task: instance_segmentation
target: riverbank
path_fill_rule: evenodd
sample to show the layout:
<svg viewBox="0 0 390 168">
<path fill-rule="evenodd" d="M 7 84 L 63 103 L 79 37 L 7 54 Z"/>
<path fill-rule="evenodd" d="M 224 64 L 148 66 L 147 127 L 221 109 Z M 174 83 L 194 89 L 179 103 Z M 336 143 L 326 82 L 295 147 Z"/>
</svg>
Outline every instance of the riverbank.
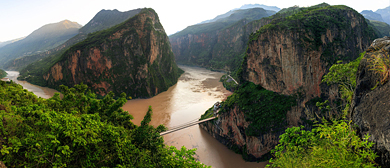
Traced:
<svg viewBox="0 0 390 168">
<path fill-rule="evenodd" d="M 181 76 L 177 84 L 169 88 L 168 90 L 148 99 L 137 99 L 129 100 L 122 108 L 130 113 L 134 118 L 132 122 L 139 125 L 147 111 L 148 107 L 152 105 L 153 111 L 151 125 L 156 126 L 163 124 L 169 128 L 179 125 L 198 118 L 209 108 L 216 102 L 223 100 L 232 93 L 224 88 L 219 80 L 224 73 L 211 71 L 204 68 L 180 65 L 179 68 L 185 71 Z M 197 125 L 169 134 L 163 136 L 166 145 L 174 146 L 178 148 L 184 146 L 189 149 L 197 148 L 196 155 L 199 161 L 207 165 L 217 168 L 247 168 L 264 167 L 266 163 L 245 162 L 240 155 L 235 153 L 219 142 L 208 133 Z M 33 85 L 25 81 L 17 81 L 17 73 L 11 73 L 11 80 L 22 85 L 26 89 L 33 92 L 37 95 L 44 98 L 50 98 L 56 91 L 53 89 Z"/>
</svg>

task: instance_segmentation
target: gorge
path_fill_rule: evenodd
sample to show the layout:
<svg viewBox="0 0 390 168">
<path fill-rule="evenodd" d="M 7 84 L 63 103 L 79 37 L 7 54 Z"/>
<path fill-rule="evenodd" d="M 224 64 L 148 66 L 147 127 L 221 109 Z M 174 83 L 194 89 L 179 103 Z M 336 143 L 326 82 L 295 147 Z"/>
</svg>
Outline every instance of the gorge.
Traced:
<svg viewBox="0 0 390 168">
<path fill-rule="evenodd" d="M 232 93 L 225 90 L 218 79 L 224 74 L 217 72 L 213 72 L 203 68 L 184 66 L 178 66 L 185 71 L 181 76 L 176 84 L 165 91 L 149 99 L 137 99 L 129 100 L 122 108 L 130 113 L 134 117 L 133 121 L 136 125 L 140 124 L 150 104 L 154 111 L 152 118 L 151 125 L 156 127 L 160 124 L 164 124 L 169 128 L 198 118 L 205 111 L 217 101 L 221 101 Z M 188 148 L 197 148 L 197 157 L 201 162 L 216 168 L 220 167 L 229 168 L 264 167 L 266 163 L 262 162 L 258 163 L 254 162 L 245 162 L 240 155 L 236 154 L 220 143 L 198 126 L 194 126 L 171 134 L 164 135 L 165 144 L 175 146 L 179 148 L 184 145 Z M 33 85 L 25 81 L 18 81 L 17 78 L 18 73 L 14 71 L 7 71 L 9 79 L 13 80 L 20 84 L 26 89 L 41 97 L 48 98 L 52 97 L 56 91 L 50 88 Z"/>
<path fill-rule="evenodd" d="M 246 160 L 255 161 L 266 160 L 270 158 L 270 152 L 279 142 L 279 137 L 287 127 L 304 125 L 310 128 L 314 116 L 319 115 L 318 119 L 330 117 L 330 113 L 316 113 L 318 109 L 315 102 L 327 100 L 335 105 L 340 99 L 337 86 L 328 86 L 321 82 L 324 75 L 329 72 L 329 68 L 339 59 L 348 62 L 357 58 L 361 52 L 368 48 L 372 41 L 377 37 L 375 33 L 367 23 L 364 17 L 349 7 L 343 6 L 330 6 L 326 4 L 320 4 L 300 11 L 290 16 L 272 21 L 250 36 L 243 63 L 238 73 L 242 86 L 230 97 L 223 103 L 218 121 L 211 121 L 200 125 L 223 144 L 242 154 Z M 296 102 L 289 101 L 296 98 Z M 279 94 L 287 97 L 278 97 Z M 335 116 L 340 115 L 335 112 Z M 242 84 L 247 82 L 251 84 Z"/>
<path fill-rule="evenodd" d="M 390 156 L 388 119 L 388 99 L 390 72 L 390 36 L 390 26 L 378 20 L 380 14 L 369 11 L 358 12 L 348 6 L 323 4 L 306 7 L 295 6 L 282 9 L 258 5 L 246 5 L 187 28 L 168 37 L 156 11 L 150 8 L 141 8 L 124 12 L 116 10 L 102 10 L 71 38 L 61 45 L 45 52 L 0 63 L 1 66 L 22 71 L 8 71 L 8 78 L 15 82 L 0 82 L 0 118 L 2 130 L 0 137 L 1 155 L 5 164 L 30 166 L 36 162 L 42 166 L 62 166 L 67 165 L 85 167 L 115 166 L 134 167 L 201 167 L 208 165 L 215 167 L 263 167 L 269 162 L 272 167 L 301 164 L 307 167 L 323 164 L 330 167 L 390 167 Z M 206 119 L 213 116 L 213 120 L 166 135 L 160 135 L 166 130 L 189 122 Z M 346 129 L 348 133 L 346 138 L 342 138 Z M 221 102 L 220 106 L 212 106 L 217 102 Z"/>
</svg>

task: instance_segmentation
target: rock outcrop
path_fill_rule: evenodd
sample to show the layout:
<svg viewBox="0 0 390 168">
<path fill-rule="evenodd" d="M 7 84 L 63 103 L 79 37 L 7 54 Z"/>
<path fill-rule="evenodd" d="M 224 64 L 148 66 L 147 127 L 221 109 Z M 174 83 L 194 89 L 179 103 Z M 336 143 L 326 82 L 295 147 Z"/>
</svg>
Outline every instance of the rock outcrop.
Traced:
<svg viewBox="0 0 390 168">
<path fill-rule="evenodd" d="M 132 97 L 150 97 L 164 91 L 177 82 L 180 72 L 175 62 L 168 38 L 161 24 L 157 15 L 153 9 L 144 9 L 133 17 L 122 23 L 109 29 L 90 34 L 85 40 L 71 47 L 63 54 L 59 60 L 55 62 L 40 76 L 41 80 L 45 82 L 48 87 L 57 88 L 62 84 L 69 86 L 81 83 L 87 84 L 93 92 L 101 96 L 105 96 L 108 92 L 113 91 L 117 97 L 123 92 Z"/>
<path fill-rule="evenodd" d="M 330 99 L 330 103 L 339 98 L 337 86 L 328 86 L 321 82 L 322 76 L 328 72 L 331 65 L 338 60 L 351 61 L 355 59 L 369 46 L 371 41 L 376 38 L 376 34 L 368 25 L 364 17 L 349 7 L 343 6 L 330 6 L 326 4 L 321 4 L 301 11 L 288 17 L 276 19 L 261 28 L 254 34 L 250 36 L 244 61 L 239 72 L 241 76 L 241 83 L 248 81 L 279 94 L 296 96 L 298 102 L 290 110 L 280 114 L 285 116 L 285 128 L 293 126 L 306 125 L 310 124 L 310 120 L 317 115 L 312 112 L 313 100 L 318 99 Z M 254 109 L 240 108 L 236 105 L 227 112 L 219 115 L 220 123 L 205 123 L 202 127 L 207 130 L 215 137 L 226 144 L 232 144 L 246 155 L 248 160 L 255 161 L 263 160 L 268 158 L 267 153 L 278 143 L 279 137 L 284 131 L 272 131 L 278 128 L 272 128 L 266 133 L 259 132 L 253 136 L 248 136 L 245 131 L 252 122 L 249 122 L 248 114 Z M 262 120 L 273 120 L 276 118 L 265 118 Z M 317 114 L 321 117 L 330 114 Z M 234 132 L 230 134 L 225 134 L 230 130 Z"/>
<path fill-rule="evenodd" d="M 370 136 L 369 140 L 375 143 L 374 148 L 379 158 L 375 161 L 383 167 L 390 167 L 390 128 L 389 124 L 390 120 L 390 104 L 389 100 L 390 90 L 390 82 L 382 83 L 380 82 L 382 78 L 381 75 L 372 69 L 370 61 L 367 60 L 374 55 L 379 55 L 386 58 L 384 59 L 389 59 L 390 49 L 390 37 L 383 37 L 385 38 L 376 39 L 367 51 L 359 66 L 357 76 L 357 84 L 351 106 L 351 115 L 352 121 L 358 126 L 358 132 L 363 139 L 366 134 Z"/>
</svg>

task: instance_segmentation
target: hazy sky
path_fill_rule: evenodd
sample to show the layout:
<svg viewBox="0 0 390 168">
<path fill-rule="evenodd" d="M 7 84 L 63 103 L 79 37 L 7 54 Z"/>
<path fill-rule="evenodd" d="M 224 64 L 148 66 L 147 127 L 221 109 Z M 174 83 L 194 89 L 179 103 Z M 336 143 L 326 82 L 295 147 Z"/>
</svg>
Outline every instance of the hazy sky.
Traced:
<svg viewBox="0 0 390 168">
<path fill-rule="evenodd" d="M 151 7 L 158 13 L 161 22 L 168 35 L 172 34 L 185 28 L 190 25 L 198 23 L 205 20 L 211 19 L 220 14 L 225 13 L 232 9 L 240 7 L 245 4 L 262 4 L 270 6 L 276 6 L 280 8 L 290 7 L 295 5 L 304 6 L 309 6 L 325 2 L 332 5 L 342 4 L 353 8 L 359 12 L 363 10 L 373 10 L 382 9 L 390 5 L 390 0 L 236 0 L 234 1 L 228 0 L 135 0 L 0 0 L 0 42 L 26 36 L 35 30 L 46 24 L 59 22 L 66 19 L 77 22 L 84 26 L 89 20 L 93 18 L 96 13 L 103 9 L 117 9 L 120 11 L 126 11 L 138 8 Z"/>
</svg>

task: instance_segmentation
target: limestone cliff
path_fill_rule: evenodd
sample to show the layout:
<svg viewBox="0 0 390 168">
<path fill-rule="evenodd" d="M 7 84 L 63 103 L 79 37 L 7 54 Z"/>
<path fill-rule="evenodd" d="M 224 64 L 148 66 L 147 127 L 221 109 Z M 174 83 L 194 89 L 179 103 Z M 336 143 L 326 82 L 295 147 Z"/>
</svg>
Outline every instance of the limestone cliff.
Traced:
<svg viewBox="0 0 390 168">
<path fill-rule="evenodd" d="M 255 26 L 251 26 L 247 27 L 246 25 L 252 21 L 267 17 L 275 13 L 259 8 L 240 10 L 226 18 L 213 22 L 201 24 L 191 26 L 180 32 L 170 36 L 170 40 L 175 57 L 178 63 L 198 65 L 199 66 L 216 69 L 232 70 L 238 68 L 242 60 L 242 55 L 245 50 L 249 35 L 255 31 L 265 23 Z"/>
<path fill-rule="evenodd" d="M 382 84 L 380 75 L 372 70 L 371 63 L 367 59 L 374 55 L 378 55 L 382 57 L 387 57 L 389 60 L 390 48 L 390 37 L 386 37 L 375 40 L 367 51 L 360 63 L 357 75 L 357 84 L 351 106 L 351 116 L 353 121 L 357 126 L 362 139 L 366 135 L 370 135 L 369 140 L 375 143 L 375 151 L 380 157 L 375 161 L 383 167 L 390 167 L 390 126 L 389 128 L 390 110 L 389 98 L 390 90 L 390 81 Z"/>
<path fill-rule="evenodd" d="M 123 92 L 132 97 L 150 97 L 164 91 L 177 82 L 180 72 L 175 62 L 168 38 L 161 24 L 157 15 L 153 9 L 144 9 L 133 17 L 122 23 L 109 29 L 90 34 L 85 40 L 71 47 L 63 54 L 59 60 L 55 62 L 43 73 L 41 78 L 47 86 L 57 88 L 62 84 L 69 86 L 81 83 L 87 84 L 96 94 L 103 96 L 112 90 L 118 96 Z"/>
<path fill-rule="evenodd" d="M 251 82 L 277 94 L 294 96 L 297 101 L 289 110 L 273 110 L 273 105 L 285 101 L 286 98 L 275 99 L 267 105 L 243 106 L 236 102 L 227 113 L 220 113 L 220 122 L 216 124 L 207 123 L 202 126 L 223 142 L 227 142 L 246 155 L 248 160 L 263 160 L 268 158 L 267 154 L 278 142 L 278 137 L 284 132 L 274 130 L 283 130 L 288 127 L 302 125 L 308 125 L 313 117 L 326 117 L 334 114 L 313 114 L 313 100 L 320 99 L 328 99 L 333 102 L 339 99 L 337 86 L 329 86 L 321 84 L 322 76 L 327 73 L 331 65 L 338 60 L 350 61 L 356 59 L 369 45 L 376 36 L 375 32 L 368 25 L 364 17 L 349 7 L 343 6 L 330 6 L 326 4 L 322 4 L 307 8 L 287 17 L 275 19 L 250 36 L 244 61 L 239 72 L 241 79 L 240 83 Z M 251 125 L 258 125 L 265 122 L 270 122 L 269 130 L 253 132 L 249 135 L 247 131 Z M 260 108 L 270 110 L 272 115 L 253 120 L 253 112 Z M 264 100 L 258 99 L 252 104 L 258 104 Z M 226 134 L 229 129 L 233 130 L 232 134 Z M 242 94 L 239 98 L 245 98 L 246 94 Z M 233 97 L 229 97 L 226 101 L 230 102 Z M 239 131 L 234 131 L 236 127 Z M 281 125 L 275 123 L 284 123 Z"/>
<path fill-rule="evenodd" d="M 25 72 L 32 72 L 38 69 L 47 64 L 53 59 L 57 59 L 59 57 L 68 49 L 75 44 L 82 41 L 86 39 L 88 34 L 91 33 L 102 30 L 107 29 L 121 23 L 139 13 L 142 9 L 138 9 L 130 10 L 125 12 L 121 12 L 115 9 L 116 10 L 102 10 L 95 15 L 88 23 L 78 30 L 78 34 L 60 45 L 52 49 L 42 52 L 38 54 L 30 54 L 26 56 L 9 61 L 4 64 L 4 68 L 10 70 L 20 70 L 22 76 L 31 75 Z"/>
</svg>

